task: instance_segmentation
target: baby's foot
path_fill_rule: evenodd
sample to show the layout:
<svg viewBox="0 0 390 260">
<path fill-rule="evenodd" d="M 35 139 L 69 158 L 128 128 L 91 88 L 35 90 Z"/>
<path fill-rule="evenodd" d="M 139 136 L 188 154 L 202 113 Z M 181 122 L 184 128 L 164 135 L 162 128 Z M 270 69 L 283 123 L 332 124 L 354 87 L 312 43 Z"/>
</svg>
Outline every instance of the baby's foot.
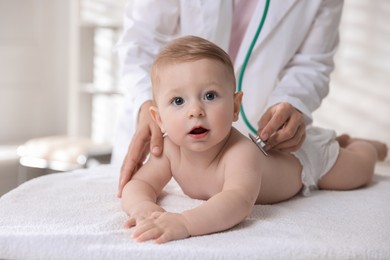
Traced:
<svg viewBox="0 0 390 260">
<path fill-rule="evenodd" d="M 336 137 L 336 139 L 338 142 L 340 146 L 340 147 L 344 148 L 351 143 L 350 142 L 351 137 L 347 134 L 343 134 L 341 135 Z"/>
<path fill-rule="evenodd" d="M 356 141 L 362 141 L 370 143 L 376 149 L 378 157 L 378 161 L 384 161 L 387 156 L 388 150 L 388 148 L 386 144 L 382 142 L 373 140 L 364 139 L 356 138 L 351 138 L 349 135 L 345 134 L 344 134 L 337 137 L 336 138 L 337 141 L 339 142 L 340 146 L 344 148 L 352 143 Z"/>
<path fill-rule="evenodd" d="M 386 144 L 385 143 L 373 140 L 367 140 L 363 139 L 363 140 L 368 142 L 372 144 L 375 148 L 377 152 L 378 157 L 378 161 L 384 161 L 386 159 L 388 152 L 388 148 Z"/>
</svg>

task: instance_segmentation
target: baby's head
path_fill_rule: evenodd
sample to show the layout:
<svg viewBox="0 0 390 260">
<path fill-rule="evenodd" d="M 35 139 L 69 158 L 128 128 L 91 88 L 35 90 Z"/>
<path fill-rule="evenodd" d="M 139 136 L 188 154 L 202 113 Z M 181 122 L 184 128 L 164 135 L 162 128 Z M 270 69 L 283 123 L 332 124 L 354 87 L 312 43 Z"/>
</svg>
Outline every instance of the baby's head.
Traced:
<svg viewBox="0 0 390 260">
<path fill-rule="evenodd" d="M 160 74 L 163 73 L 164 68 L 169 65 L 206 59 L 216 61 L 222 65 L 226 72 L 226 76 L 229 81 L 229 86 L 235 91 L 236 82 L 233 65 L 229 56 L 226 52 L 215 44 L 205 39 L 195 36 L 185 36 L 174 40 L 167 44 L 157 56 L 151 68 L 151 77 L 154 97 L 156 93 L 155 90 L 159 86 L 160 80 Z"/>
<path fill-rule="evenodd" d="M 195 151 L 203 151 L 222 143 L 229 135 L 232 126 L 232 122 L 238 120 L 239 108 L 241 103 L 242 93 L 235 93 L 235 79 L 233 66 L 227 53 L 211 42 L 195 36 L 187 36 L 173 41 L 166 46 L 157 57 L 151 68 L 151 75 L 155 105 L 150 108 L 151 116 L 165 134 L 166 132 L 171 140 L 179 146 L 188 148 Z"/>
</svg>

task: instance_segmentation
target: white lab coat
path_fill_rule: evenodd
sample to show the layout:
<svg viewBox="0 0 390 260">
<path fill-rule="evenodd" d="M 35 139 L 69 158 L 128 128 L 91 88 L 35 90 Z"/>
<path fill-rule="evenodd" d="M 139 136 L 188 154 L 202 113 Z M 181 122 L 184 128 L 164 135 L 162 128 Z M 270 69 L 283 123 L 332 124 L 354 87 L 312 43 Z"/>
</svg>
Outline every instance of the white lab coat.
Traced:
<svg viewBox="0 0 390 260">
<path fill-rule="evenodd" d="M 311 123 L 311 114 L 320 104 L 329 91 L 329 75 L 334 66 L 333 58 L 338 42 L 338 30 L 343 4 L 343 0 L 271 0 L 267 18 L 246 69 L 243 81 L 243 104 L 247 117 L 256 129 L 257 123 L 266 108 L 280 102 L 289 102 L 304 114 L 307 123 Z M 195 35 L 208 39 L 228 51 L 232 21 L 232 0 L 131 0 L 126 9 L 123 35 L 117 45 L 117 49 L 122 66 L 122 84 L 126 88 L 124 112 L 119 123 L 113 154 L 113 163 L 121 164 L 136 126 L 137 114 L 142 103 L 152 98 L 149 68 L 155 56 L 168 41 L 183 35 Z M 237 55 L 235 63 L 235 70 L 237 79 L 246 54 L 262 16 L 265 0 L 259 0 Z M 249 130 L 241 119 L 234 125 L 246 135 Z"/>
</svg>

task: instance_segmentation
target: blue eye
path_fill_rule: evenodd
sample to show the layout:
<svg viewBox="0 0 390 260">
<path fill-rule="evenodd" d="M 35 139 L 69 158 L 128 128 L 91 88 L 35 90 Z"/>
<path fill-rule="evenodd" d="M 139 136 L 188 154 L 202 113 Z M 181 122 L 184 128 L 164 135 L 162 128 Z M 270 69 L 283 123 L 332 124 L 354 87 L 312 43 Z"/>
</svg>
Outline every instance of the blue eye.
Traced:
<svg viewBox="0 0 390 260">
<path fill-rule="evenodd" d="M 205 100 L 210 100 L 208 101 L 214 100 L 217 96 L 215 92 L 207 92 L 204 97 Z"/>
<path fill-rule="evenodd" d="M 184 99 L 180 97 L 176 97 L 172 99 L 171 103 L 173 103 L 175 105 L 179 106 L 183 104 L 184 103 Z"/>
</svg>

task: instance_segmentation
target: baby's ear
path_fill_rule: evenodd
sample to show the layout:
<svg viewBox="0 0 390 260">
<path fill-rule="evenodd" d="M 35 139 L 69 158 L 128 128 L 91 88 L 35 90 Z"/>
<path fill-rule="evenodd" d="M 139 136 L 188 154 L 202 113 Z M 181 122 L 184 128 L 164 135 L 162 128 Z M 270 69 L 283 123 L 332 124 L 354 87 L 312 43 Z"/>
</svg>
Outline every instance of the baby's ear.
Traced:
<svg viewBox="0 0 390 260">
<path fill-rule="evenodd" d="M 152 106 L 149 108 L 149 112 L 151 116 L 151 117 L 156 124 L 157 122 L 157 124 L 160 128 L 163 133 L 164 131 L 164 129 L 162 127 L 162 123 L 161 118 L 159 114 L 158 108 L 156 106 Z"/>
<path fill-rule="evenodd" d="M 243 94 L 243 92 L 239 91 L 234 94 L 234 109 L 233 120 L 234 122 L 238 120 L 239 116 L 240 108 L 242 100 Z"/>
</svg>

